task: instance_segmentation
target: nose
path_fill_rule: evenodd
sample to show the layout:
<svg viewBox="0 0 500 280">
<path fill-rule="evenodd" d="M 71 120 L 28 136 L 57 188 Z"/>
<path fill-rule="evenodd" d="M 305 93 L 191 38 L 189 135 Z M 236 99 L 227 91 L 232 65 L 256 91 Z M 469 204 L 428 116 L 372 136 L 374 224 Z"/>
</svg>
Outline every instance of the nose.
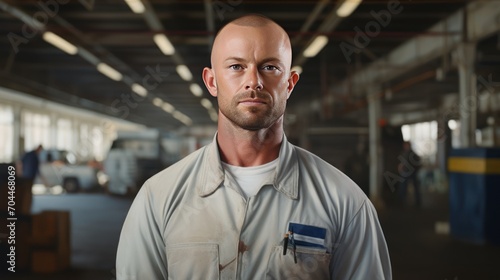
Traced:
<svg viewBox="0 0 500 280">
<path fill-rule="evenodd" d="M 262 79 L 260 74 L 257 68 L 255 67 L 249 67 L 247 70 L 245 83 L 245 90 L 255 90 L 259 91 L 263 89 Z"/>
</svg>

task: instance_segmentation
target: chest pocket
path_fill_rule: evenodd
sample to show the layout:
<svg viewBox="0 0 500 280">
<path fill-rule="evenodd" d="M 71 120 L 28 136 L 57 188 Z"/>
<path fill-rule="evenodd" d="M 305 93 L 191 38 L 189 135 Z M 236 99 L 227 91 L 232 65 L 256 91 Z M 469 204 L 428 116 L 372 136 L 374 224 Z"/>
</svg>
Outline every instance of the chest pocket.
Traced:
<svg viewBox="0 0 500 280">
<path fill-rule="evenodd" d="M 330 254 L 309 249 L 301 248 L 297 248 L 296 255 L 297 253 L 297 263 L 294 262 L 293 252 L 289 250 L 286 255 L 283 255 L 283 246 L 275 246 L 270 255 L 266 275 L 266 279 L 297 279 L 295 280 L 304 279 L 302 280 L 311 279 L 329 279 L 330 277 L 329 267 L 331 256 Z"/>
<path fill-rule="evenodd" d="M 200 279 L 206 280 L 219 279 L 219 251 L 218 244 L 210 243 L 191 243 L 187 244 L 177 244 L 169 246 L 166 249 L 167 259 L 168 279 L 191 279 L 195 280 Z"/>
</svg>

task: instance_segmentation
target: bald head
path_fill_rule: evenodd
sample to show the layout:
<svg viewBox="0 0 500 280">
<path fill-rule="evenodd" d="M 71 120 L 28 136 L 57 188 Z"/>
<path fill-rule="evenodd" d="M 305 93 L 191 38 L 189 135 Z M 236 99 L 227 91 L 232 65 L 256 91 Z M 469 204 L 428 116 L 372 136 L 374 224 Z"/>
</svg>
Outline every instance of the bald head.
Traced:
<svg viewBox="0 0 500 280">
<path fill-rule="evenodd" d="M 278 43 L 277 47 L 282 48 L 287 56 L 289 56 L 290 63 L 291 65 L 291 45 L 289 37 L 285 30 L 282 27 L 272 20 L 264 16 L 255 14 L 251 14 L 240 17 L 228 23 L 217 32 L 212 49 L 211 58 L 212 67 L 214 64 L 214 56 L 218 55 L 221 45 L 227 44 L 227 41 L 237 36 L 245 36 L 247 30 L 257 30 L 266 35 L 269 39 L 273 38 L 273 43 Z"/>
<path fill-rule="evenodd" d="M 231 130 L 238 127 L 248 131 L 254 131 L 264 129 L 282 129 L 282 121 L 287 101 L 299 77 L 297 73 L 290 71 L 292 53 L 290 39 L 284 29 L 270 19 L 257 15 L 249 15 L 237 19 L 227 24 L 220 30 L 215 39 L 211 56 L 211 68 L 205 67 L 202 75 L 206 86 L 212 96 L 217 97 L 220 111 L 219 127 L 221 132 L 225 129 Z"/>
<path fill-rule="evenodd" d="M 268 24 L 275 24 L 277 25 L 274 21 L 267 17 L 260 15 L 256 14 L 252 14 L 250 15 L 246 15 L 235 19 L 228 23 L 229 24 L 234 24 L 242 26 L 248 26 L 259 27 L 264 26 Z"/>
</svg>

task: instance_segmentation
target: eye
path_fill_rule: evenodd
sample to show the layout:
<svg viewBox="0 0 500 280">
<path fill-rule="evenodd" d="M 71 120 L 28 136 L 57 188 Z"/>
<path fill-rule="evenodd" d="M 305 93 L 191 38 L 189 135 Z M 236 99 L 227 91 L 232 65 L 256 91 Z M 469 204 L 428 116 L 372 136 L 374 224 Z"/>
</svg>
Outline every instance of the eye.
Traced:
<svg viewBox="0 0 500 280">
<path fill-rule="evenodd" d="M 233 64 L 235 65 L 230 65 L 229 68 L 233 70 L 241 70 L 242 68 L 242 66 L 238 64 Z"/>
<path fill-rule="evenodd" d="M 274 71 L 279 70 L 279 68 L 273 65 L 265 65 L 264 67 L 263 65 L 263 70 L 270 71 Z"/>
</svg>

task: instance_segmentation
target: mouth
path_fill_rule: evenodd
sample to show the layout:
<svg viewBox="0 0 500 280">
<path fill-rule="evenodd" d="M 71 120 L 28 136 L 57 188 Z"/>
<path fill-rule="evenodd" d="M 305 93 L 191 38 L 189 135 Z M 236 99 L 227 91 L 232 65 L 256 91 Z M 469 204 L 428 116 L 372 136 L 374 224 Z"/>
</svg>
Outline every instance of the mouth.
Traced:
<svg viewBox="0 0 500 280">
<path fill-rule="evenodd" d="M 250 106 L 266 105 L 268 103 L 264 100 L 260 99 L 243 99 L 245 100 L 240 100 L 238 103 L 243 105 Z"/>
</svg>

